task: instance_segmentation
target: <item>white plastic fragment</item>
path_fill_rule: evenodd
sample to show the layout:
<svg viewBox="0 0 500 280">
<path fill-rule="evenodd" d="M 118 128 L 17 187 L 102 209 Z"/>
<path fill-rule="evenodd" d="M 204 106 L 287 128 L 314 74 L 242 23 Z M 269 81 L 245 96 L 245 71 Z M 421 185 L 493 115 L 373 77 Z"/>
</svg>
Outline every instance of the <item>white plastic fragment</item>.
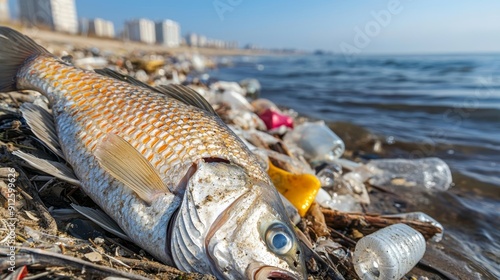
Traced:
<svg viewBox="0 0 500 280">
<path fill-rule="evenodd" d="M 322 187 L 318 192 L 316 196 L 315 200 L 318 204 L 324 208 L 327 208 L 344 212 L 361 212 L 362 208 L 359 202 L 352 195 L 348 194 L 342 194 L 334 193 L 331 195 L 326 191 Z"/>
<path fill-rule="evenodd" d="M 404 224 L 395 224 L 368 235 L 359 240 L 355 248 L 353 255 L 353 263 L 356 273 L 363 280 L 372 280 L 400 279 L 415 266 L 425 253 L 426 245 L 425 239 L 419 232 Z"/>
<path fill-rule="evenodd" d="M 253 107 L 251 105 L 245 98 L 242 94 L 233 90 L 225 90 L 220 96 L 219 102 L 222 102 L 228 104 L 231 108 L 233 110 L 240 110 L 253 111 Z"/>
<path fill-rule="evenodd" d="M 210 88 L 214 90 L 222 91 L 231 90 L 229 91 L 234 91 L 241 94 L 242 95 L 244 94 L 244 90 L 242 88 L 239 84 L 235 82 L 223 81 L 219 81 L 210 85 Z"/>
<path fill-rule="evenodd" d="M 356 198 L 349 194 L 342 194 L 334 193 L 331 197 L 331 199 L 320 202 L 320 205 L 323 207 L 344 212 L 362 212 L 362 208 L 359 202 Z"/>
<path fill-rule="evenodd" d="M 100 253 L 93 251 L 95 252 L 91 252 L 84 255 L 89 261 L 94 262 L 98 262 L 103 260 L 102 255 Z"/>
<path fill-rule="evenodd" d="M 325 190 L 322 188 L 320 188 L 316 196 L 315 201 L 321 205 L 321 206 L 326 207 L 324 206 L 323 206 L 323 202 L 327 201 L 332 199 L 331 195 Z"/>
</svg>

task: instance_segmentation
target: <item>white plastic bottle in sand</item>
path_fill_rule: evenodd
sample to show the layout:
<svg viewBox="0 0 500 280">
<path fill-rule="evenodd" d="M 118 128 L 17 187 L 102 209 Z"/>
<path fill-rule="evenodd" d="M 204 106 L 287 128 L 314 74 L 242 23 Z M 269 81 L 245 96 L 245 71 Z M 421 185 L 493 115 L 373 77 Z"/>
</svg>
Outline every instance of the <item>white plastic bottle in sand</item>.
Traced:
<svg viewBox="0 0 500 280">
<path fill-rule="evenodd" d="M 424 255 L 426 244 L 424 237 L 419 232 L 404 224 L 395 224 L 380 230 L 364 237 L 357 242 L 353 256 L 353 262 L 356 273 L 363 280 L 379 280 L 400 279 L 415 266 Z"/>
</svg>

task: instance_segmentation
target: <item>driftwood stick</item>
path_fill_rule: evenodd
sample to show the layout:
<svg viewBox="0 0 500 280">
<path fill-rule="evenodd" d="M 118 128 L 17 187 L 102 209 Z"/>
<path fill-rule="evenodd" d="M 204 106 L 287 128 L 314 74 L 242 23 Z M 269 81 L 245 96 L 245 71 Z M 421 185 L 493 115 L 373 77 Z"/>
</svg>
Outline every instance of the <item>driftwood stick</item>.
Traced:
<svg viewBox="0 0 500 280">
<path fill-rule="evenodd" d="M 20 247 L 16 253 L 16 266 L 39 264 L 50 266 L 59 266 L 81 271 L 83 270 L 103 277 L 112 276 L 118 276 L 130 279 L 147 280 L 148 278 L 138 275 L 95 264 L 76 258 L 60 254 L 39 249 Z M 7 256 L 10 252 L 8 247 L 0 247 L 0 255 Z"/>
<path fill-rule="evenodd" d="M 322 209 L 322 213 L 324 214 L 327 225 L 334 229 L 355 228 L 364 234 L 369 234 L 374 232 L 379 229 L 398 223 L 403 223 L 413 228 L 421 233 L 426 240 L 432 238 L 435 234 L 442 233 L 441 229 L 435 226 L 430 223 L 405 219 L 406 218 L 394 217 L 383 217 L 379 215 L 372 214 L 350 213 L 327 209 Z"/>
<path fill-rule="evenodd" d="M 326 237 L 330 236 L 330 233 L 328 228 L 326 224 L 325 218 L 323 214 L 319 205 L 315 201 L 311 206 L 307 214 L 307 218 L 312 222 L 312 228 L 317 236 L 319 237 L 321 236 Z"/>
</svg>

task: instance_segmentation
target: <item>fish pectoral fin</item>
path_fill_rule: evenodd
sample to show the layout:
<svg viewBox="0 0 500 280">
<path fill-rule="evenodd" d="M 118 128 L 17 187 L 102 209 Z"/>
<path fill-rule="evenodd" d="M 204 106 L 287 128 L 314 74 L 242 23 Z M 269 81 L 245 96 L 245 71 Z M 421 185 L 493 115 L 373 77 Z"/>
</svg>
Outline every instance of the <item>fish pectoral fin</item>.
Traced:
<svg viewBox="0 0 500 280">
<path fill-rule="evenodd" d="M 60 157 L 64 159 L 64 155 L 61 148 L 55 127 L 56 127 L 53 117 L 48 111 L 41 107 L 37 105 L 30 103 L 23 103 L 20 109 L 23 116 L 26 120 L 29 126 L 34 134 L 38 138 L 55 154 Z"/>
<path fill-rule="evenodd" d="M 156 170 L 146 158 L 130 144 L 121 137 L 115 134 L 110 133 L 98 144 L 95 153 L 96 158 L 103 168 L 108 172 L 116 179 L 132 190 L 143 200 L 150 205 L 158 195 L 164 193 L 170 193 L 169 189 L 164 184 L 160 176 Z"/>
<path fill-rule="evenodd" d="M 94 71 L 99 74 L 113 78 L 130 84 L 148 89 L 155 92 L 161 93 L 167 96 L 175 99 L 189 105 L 199 108 L 217 116 L 217 114 L 213 108 L 207 100 L 196 91 L 188 87 L 181 85 L 162 85 L 157 87 L 153 87 L 132 77 L 115 71 L 107 68 L 103 69 L 95 69 Z"/>
<path fill-rule="evenodd" d="M 107 214 L 100 210 L 82 206 L 77 205 L 72 203 L 71 206 L 74 209 L 79 213 L 95 223 L 107 231 L 125 240 L 132 241 L 112 218 L 107 215 Z"/>
<path fill-rule="evenodd" d="M 25 153 L 20 150 L 12 151 L 12 154 L 22 159 L 28 163 L 33 168 L 44 172 L 53 176 L 69 183 L 77 186 L 81 186 L 80 182 L 73 172 L 73 170 L 64 164 L 59 162 L 52 161 L 45 159 L 39 158 L 30 154 Z"/>
</svg>

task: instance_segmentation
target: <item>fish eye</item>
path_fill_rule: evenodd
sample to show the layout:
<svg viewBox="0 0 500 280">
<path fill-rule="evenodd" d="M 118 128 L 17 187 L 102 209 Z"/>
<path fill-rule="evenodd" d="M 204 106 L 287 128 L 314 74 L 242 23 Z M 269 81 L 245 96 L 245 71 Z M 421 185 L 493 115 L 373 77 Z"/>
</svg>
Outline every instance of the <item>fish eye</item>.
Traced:
<svg viewBox="0 0 500 280">
<path fill-rule="evenodd" d="M 266 232 L 266 241 L 268 248 L 272 250 L 275 254 L 283 255 L 289 252 L 292 247 L 293 243 L 293 239 L 288 229 L 284 224 L 280 223 L 275 223 L 270 226 Z"/>
</svg>

